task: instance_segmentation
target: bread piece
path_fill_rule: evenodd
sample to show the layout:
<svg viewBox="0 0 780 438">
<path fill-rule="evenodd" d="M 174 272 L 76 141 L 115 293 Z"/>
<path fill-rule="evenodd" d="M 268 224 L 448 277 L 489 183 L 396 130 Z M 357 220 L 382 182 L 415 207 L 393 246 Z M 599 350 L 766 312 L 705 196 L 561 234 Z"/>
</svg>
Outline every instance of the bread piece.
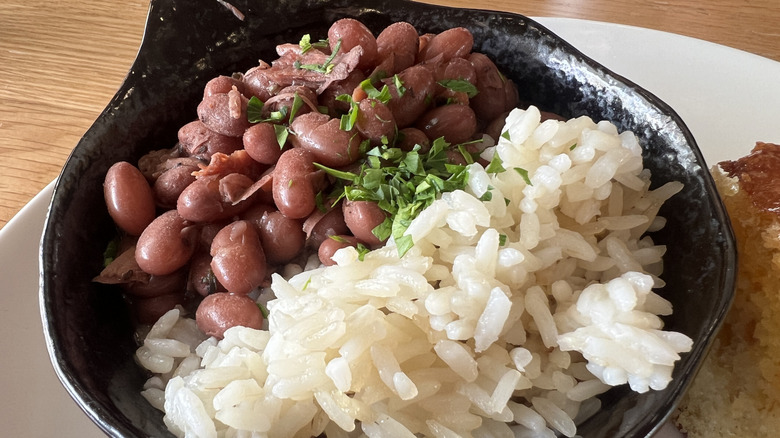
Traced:
<svg viewBox="0 0 780 438">
<path fill-rule="evenodd" d="M 765 209 L 766 204 L 755 205 L 754 196 L 740 184 L 750 179 L 750 174 L 742 168 L 723 166 L 731 169 L 737 177 L 732 177 L 719 168 L 713 168 L 712 173 L 731 219 L 737 240 L 738 260 L 738 276 L 735 300 L 723 327 L 701 369 L 681 403 L 677 424 L 690 438 L 745 437 L 776 437 L 780 431 L 780 212 Z M 764 149 L 780 156 L 780 145 L 758 144 Z M 764 167 L 768 160 L 761 159 L 762 179 L 770 169 Z M 776 184 L 780 184 L 780 165 L 774 171 L 777 175 Z M 772 188 L 766 187 L 764 193 Z"/>
</svg>

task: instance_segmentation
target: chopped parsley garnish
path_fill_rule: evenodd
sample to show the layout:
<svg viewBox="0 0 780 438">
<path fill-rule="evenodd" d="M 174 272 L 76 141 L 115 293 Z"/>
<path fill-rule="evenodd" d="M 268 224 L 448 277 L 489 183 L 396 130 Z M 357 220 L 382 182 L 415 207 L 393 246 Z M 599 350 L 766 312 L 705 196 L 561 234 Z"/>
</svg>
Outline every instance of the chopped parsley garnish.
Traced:
<svg viewBox="0 0 780 438">
<path fill-rule="evenodd" d="M 282 125 L 276 125 L 275 123 L 274 128 L 275 132 L 277 141 L 279 145 L 280 149 L 283 148 L 286 142 L 289 135 L 289 130 L 286 126 Z"/>
<path fill-rule="evenodd" d="M 329 74 L 335 66 L 332 62 L 335 57 L 340 49 L 341 43 L 341 39 L 339 39 L 336 44 L 333 51 L 323 64 L 302 64 L 296 60 L 292 65 L 297 69 L 304 69 L 313 71 L 325 74 Z"/>
<path fill-rule="evenodd" d="M 269 311 L 265 305 L 259 302 L 256 303 L 264 319 L 267 319 L 269 315 L 270 312 Z"/>
<path fill-rule="evenodd" d="M 403 84 L 403 83 L 398 75 L 397 74 L 393 76 L 393 82 L 397 90 L 398 96 L 398 97 L 402 97 L 406 91 L 406 89 Z"/>
<path fill-rule="evenodd" d="M 251 123 L 259 123 L 262 119 L 262 112 L 264 104 L 260 99 L 253 95 L 249 100 L 247 104 L 247 111 L 248 121 Z"/>
<path fill-rule="evenodd" d="M 358 258 L 360 261 L 364 261 L 365 255 L 369 253 L 370 251 L 371 250 L 361 243 L 358 243 L 356 248 L 358 252 Z"/>
<path fill-rule="evenodd" d="M 269 117 L 265 118 L 263 116 L 264 103 L 260 99 L 253 95 L 249 100 L 247 106 L 247 118 L 250 123 L 273 122 L 282 122 L 287 116 L 288 111 L 287 107 L 283 107 L 278 111 L 271 112 Z M 295 104 L 295 100 L 293 104 Z"/>
<path fill-rule="evenodd" d="M 294 118 L 299 110 L 303 103 L 303 101 L 297 92 L 293 94 L 295 95 L 294 96 L 290 111 L 289 119 L 288 123 L 292 123 Z"/>
<path fill-rule="evenodd" d="M 303 54 L 313 48 L 321 49 L 329 47 L 329 42 L 327 39 L 318 41 L 320 42 L 311 43 L 311 38 L 309 34 L 304 34 L 299 42 L 299 46 L 301 49 L 301 53 Z"/>
<path fill-rule="evenodd" d="M 571 145 L 569 149 L 571 151 L 572 151 L 577 147 L 577 143 L 575 143 Z"/>
<path fill-rule="evenodd" d="M 499 237 L 499 246 L 505 246 L 507 241 L 508 236 L 505 234 L 500 234 Z"/>
<path fill-rule="evenodd" d="M 495 173 L 493 174 L 505 172 L 507 170 L 503 166 L 503 162 L 498 153 L 494 153 L 494 154 L 489 164 L 485 169 L 487 173 Z"/>
<path fill-rule="evenodd" d="M 361 89 L 366 92 L 367 96 L 370 98 L 378 100 L 384 104 L 386 104 L 392 97 L 390 93 L 388 85 L 384 85 L 381 90 L 377 90 L 369 78 L 361 82 L 360 85 Z"/>
<path fill-rule="evenodd" d="M 443 80 L 436 82 L 440 85 L 455 92 L 462 92 L 466 93 L 469 98 L 472 98 L 478 94 L 478 90 L 473 84 L 466 80 L 462 79 L 451 79 L 447 80 Z"/>
<path fill-rule="evenodd" d="M 346 131 L 350 131 L 354 126 L 356 122 L 359 112 L 359 104 L 352 99 L 351 95 L 347 94 L 342 94 L 336 97 L 336 101 L 341 101 L 349 103 L 350 107 L 349 111 L 341 116 L 340 123 L 340 129 Z"/>
<path fill-rule="evenodd" d="M 504 131 L 500 136 L 509 141 L 511 141 L 511 140 L 510 136 L 509 131 Z"/>
<path fill-rule="evenodd" d="M 513 168 L 523 179 L 526 183 L 527 185 L 532 186 L 534 186 L 533 185 L 529 177 L 528 171 L 525 169 L 517 167 Z"/>
<path fill-rule="evenodd" d="M 315 165 L 341 181 L 341 187 L 337 189 L 335 195 L 338 199 L 343 198 L 354 201 L 372 201 L 377 203 L 380 208 L 389 214 L 390 218 L 371 231 L 381 240 L 393 235 L 400 256 L 404 255 L 413 245 L 412 237 L 404 234 L 413 219 L 443 193 L 465 188 L 468 177 L 467 166 L 457 165 L 447 163 L 446 150 L 450 145 L 442 137 L 433 141 L 430 151 L 421 154 L 419 145 L 407 152 L 388 145 L 380 145 L 368 151 L 364 162 L 357 173 L 341 171 L 317 164 Z"/>
</svg>

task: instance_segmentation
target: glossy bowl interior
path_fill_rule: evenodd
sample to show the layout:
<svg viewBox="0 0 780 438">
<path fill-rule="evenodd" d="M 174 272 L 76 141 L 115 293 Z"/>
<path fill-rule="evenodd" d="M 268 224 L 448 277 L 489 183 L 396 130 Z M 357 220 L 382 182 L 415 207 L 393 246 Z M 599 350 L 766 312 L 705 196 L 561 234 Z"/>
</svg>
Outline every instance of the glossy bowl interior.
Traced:
<svg viewBox="0 0 780 438">
<path fill-rule="evenodd" d="M 704 161 L 689 130 L 671 108 L 646 91 L 602 67 L 534 21 L 515 14 L 438 7 L 399 0 L 282 0 L 278 1 L 244 0 L 231 2 L 246 17 L 242 20 L 218 1 L 152 0 L 143 44 L 123 86 L 73 151 L 56 185 L 41 249 L 41 309 L 47 343 L 55 370 L 75 401 L 108 434 L 114 436 L 169 436 L 160 414 L 140 396 L 140 389 L 147 376 L 132 360 L 136 346 L 131 322 L 118 289 L 94 283 L 90 280 L 101 270 L 104 247 L 116 232 L 103 204 L 102 183 L 109 165 L 120 160 L 135 161 L 148 150 L 173 146 L 178 128 L 196 117 L 195 110 L 206 81 L 217 75 L 246 70 L 260 59 L 273 60 L 277 43 L 297 41 L 304 32 L 323 38 L 331 22 L 346 15 L 360 19 L 376 32 L 394 21 L 409 21 L 421 31 L 436 32 L 455 26 L 467 26 L 475 36 L 475 51 L 486 53 L 518 84 L 521 99 L 567 117 L 585 115 L 614 122 L 621 130 L 634 130 L 645 149 L 645 165 L 652 170 L 655 185 L 676 179 L 686 184 L 683 192 L 669 200 L 661 214 L 668 218 L 668 227 L 653 236 L 657 242 L 669 245 L 663 277 L 668 285 L 659 292 L 674 303 L 674 315 L 666 319 L 668 329 L 683 332 L 695 340 L 694 347 L 676 366 L 672 383 L 665 390 L 638 395 L 621 386 L 602 395 L 603 410 L 578 427 L 582 437 L 635 437 L 653 434 L 676 405 L 698 367 L 731 302 L 735 277 L 735 252 L 732 232 Z"/>
</svg>

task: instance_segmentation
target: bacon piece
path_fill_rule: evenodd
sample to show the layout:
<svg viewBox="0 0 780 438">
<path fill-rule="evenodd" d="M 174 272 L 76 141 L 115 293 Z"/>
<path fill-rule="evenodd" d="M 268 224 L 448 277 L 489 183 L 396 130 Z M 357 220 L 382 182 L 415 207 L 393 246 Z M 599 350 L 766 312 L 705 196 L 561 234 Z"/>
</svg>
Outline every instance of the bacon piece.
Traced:
<svg viewBox="0 0 780 438">
<path fill-rule="evenodd" d="M 228 155 L 219 152 L 212 155 L 210 163 L 206 166 L 199 164 L 200 170 L 193 174 L 198 178 L 211 177 L 220 178 L 233 173 L 238 173 L 246 176 L 255 181 L 265 171 L 265 166 L 253 160 L 243 148 Z"/>
</svg>

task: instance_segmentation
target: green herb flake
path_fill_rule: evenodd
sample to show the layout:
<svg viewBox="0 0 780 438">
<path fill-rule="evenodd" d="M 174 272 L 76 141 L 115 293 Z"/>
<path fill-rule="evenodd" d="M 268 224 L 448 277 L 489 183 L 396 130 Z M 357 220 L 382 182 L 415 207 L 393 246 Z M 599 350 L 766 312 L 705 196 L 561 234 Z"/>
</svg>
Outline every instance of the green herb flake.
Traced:
<svg viewBox="0 0 780 438">
<path fill-rule="evenodd" d="M 301 49 L 301 54 L 305 53 L 312 48 L 311 43 L 311 38 L 309 34 L 304 34 L 299 42 L 299 46 Z"/>
<path fill-rule="evenodd" d="M 356 248 L 358 253 L 358 260 L 360 261 L 364 261 L 365 256 L 370 252 L 370 249 L 365 246 L 364 244 L 360 243 L 358 243 Z"/>
<path fill-rule="evenodd" d="M 353 182 L 358 178 L 358 175 L 351 172 L 341 171 L 336 169 L 330 168 L 319 163 L 314 162 L 313 165 L 318 168 L 325 171 L 328 174 L 337 178 Z"/>
<path fill-rule="evenodd" d="M 247 104 L 247 111 L 248 121 L 251 123 L 258 123 L 262 121 L 262 112 L 264 104 L 260 99 L 253 95 L 249 100 Z"/>
<path fill-rule="evenodd" d="M 507 241 L 508 236 L 505 234 L 500 234 L 499 237 L 499 246 L 505 246 Z"/>
<path fill-rule="evenodd" d="M 411 249 L 414 244 L 413 240 L 411 235 L 404 235 L 395 240 L 398 251 L 399 257 L 403 257 L 409 249 Z"/>
<path fill-rule="evenodd" d="M 570 151 L 572 151 L 577 147 L 577 143 L 573 143 L 575 144 L 572 144 L 569 148 Z"/>
<path fill-rule="evenodd" d="M 311 38 L 309 34 L 304 34 L 299 42 L 299 46 L 301 50 L 302 55 L 313 48 L 321 49 L 329 47 L 329 43 L 327 39 L 323 40 L 318 40 L 320 41 L 311 44 Z"/>
<path fill-rule="evenodd" d="M 504 131 L 501 135 L 501 137 L 509 141 L 511 141 L 510 135 L 508 130 L 506 131 Z"/>
<path fill-rule="evenodd" d="M 302 291 L 306 291 L 310 284 L 312 280 L 311 276 L 309 276 L 307 280 L 304 284 L 302 288 Z"/>
<path fill-rule="evenodd" d="M 359 112 L 359 104 L 353 100 L 351 95 L 347 94 L 341 94 L 336 97 L 336 100 L 348 103 L 350 107 L 349 111 L 345 114 L 341 116 L 340 123 L 340 129 L 346 131 L 351 131 L 356 123 Z"/>
<path fill-rule="evenodd" d="M 504 172 L 507 170 L 503 166 L 503 162 L 498 153 L 494 153 L 489 164 L 485 169 L 487 173 L 493 173 L 495 174 Z"/>
<path fill-rule="evenodd" d="M 533 185 L 529 177 L 529 174 L 527 170 L 522 168 L 516 167 L 514 169 L 523 179 L 526 183 L 527 185 L 532 186 L 534 186 Z"/>
<path fill-rule="evenodd" d="M 385 218 L 385 220 L 381 223 L 372 229 L 372 234 L 376 237 L 381 241 L 383 241 L 389 238 L 392 232 L 392 225 L 393 221 L 389 218 Z"/>
<path fill-rule="evenodd" d="M 263 304 L 258 302 L 256 303 L 264 319 L 267 319 L 270 313 L 266 306 Z"/>
<path fill-rule="evenodd" d="M 455 92 L 462 92 L 466 93 L 469 98 L 472 98 L 478 94 L 478 90 L 473 84 L 466 80 L 462 79 L 450 79 L 446 80 L 443 80 L 436 82 L 440 85 Z"/>
<path fill-rule="evenodd" d="M 323 64 L 302 64 L 296 60 L 293 64 L 294 68 L 299 69 L 303 69 L 321 73 L 328 74 L 332 71 L 335 66 L 332 62 L 340 49 L 341 45 L 341 39 L 339 39 L 336 44 L 332 52 Z"/>
<path fill-rule="evenodd" d="M 492 192 L 488 190 L 479 198 L 481 200 L 479 201 L 487 202 L 492 200 Z"/>
<path fill-rule="evenodd" d="M 467 164 L 472 164 L 474 163 L 474 159 L 471 153 L 466 149 L 464 144 L 458 144 L 457 147 L 458 151 L 460 152 Z"/>
<path fill-rule="evenodd" d="M 361 89 L 366 92 L 366 93 L 369 98 L 377 100 L 385 104 L 392 98 L 388 86 L 384 85 L 381 90 L 377 90 L 373 84 L 370 78 L 361 82 L 360 85 Z"/>
<path fill-rule="evenodd" d="M 289 131 L 287 127 L 283 125 L 276 125 L 276 124 L 272 126 L 274 126 L 277 142 L 279 145 L 280 149 L 284 148 L 286 142 L 289 135 Z"/>
<path fill-rule="evenodd" d="M 292 123 L 295 116 L 299 110 L 303 103 L 303 101 L 297 92 L 295 92 L 289 115 L 289 118 L 288 123 Z"/>
<path fill-rule="evenodd" d="M 398 75 L 397 74 L 393 76 L 393 82 L 397 90 L 398 97 L 402 97 L 406 91 L 406 89 L 402 81 Z"/>
<path fill-rule="evenodd" d="M 350 243 L 348 240 L 341 236 L 337 235 L 330 235 L 329 238 L 339 243 L 349 244 Z"/>
</svg>

